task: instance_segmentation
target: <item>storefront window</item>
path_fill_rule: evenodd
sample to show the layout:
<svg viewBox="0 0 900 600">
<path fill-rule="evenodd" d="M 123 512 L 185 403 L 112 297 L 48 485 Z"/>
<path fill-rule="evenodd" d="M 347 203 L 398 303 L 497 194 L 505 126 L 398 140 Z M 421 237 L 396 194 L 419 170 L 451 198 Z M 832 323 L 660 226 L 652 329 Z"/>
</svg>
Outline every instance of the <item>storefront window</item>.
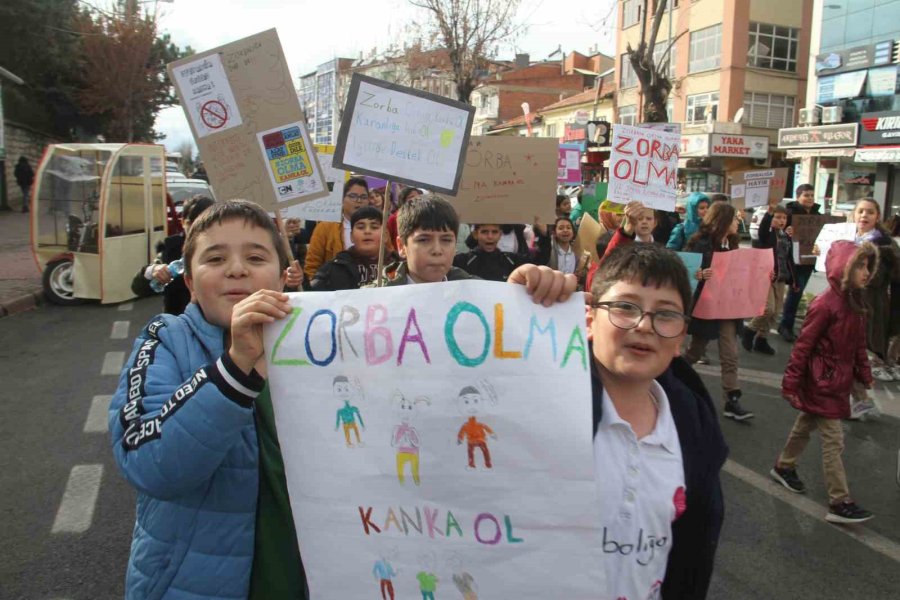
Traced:
<svg viewBox="0 0 900 600">
<path fill-rule="evenodd" d="M 841 216 L 846 215 L 852 212 L 857 202 L 861 199 L 874 196 L 875 165 L 871 163 L 855 163 L 849 158 L 823 158 L 819 160 L 816 177 L 815 192 L 816 200 L 829 213 Z"/>
<path fill-rule="evenodd" d="M 724 176 L 714 173 L 703 171 L 686 171 L 684 173 L 686 192 L 696 192 L 694 191 L 713 193 L 721 193 L 724 188 Z"/>
</svg>

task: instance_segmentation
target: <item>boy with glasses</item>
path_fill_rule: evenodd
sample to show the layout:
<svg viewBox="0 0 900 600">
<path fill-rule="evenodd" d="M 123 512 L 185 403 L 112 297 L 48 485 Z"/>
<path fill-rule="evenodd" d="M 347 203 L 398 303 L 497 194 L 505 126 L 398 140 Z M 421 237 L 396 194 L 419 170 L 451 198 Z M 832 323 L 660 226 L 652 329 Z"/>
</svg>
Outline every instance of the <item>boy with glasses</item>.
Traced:
<svg viewBox="0 0 900 600">
<path fill-rule="evenodd" d="M 351 224 L 350 219 L 355 210 L 369 204 L 369 195 L 368 184 L 364 178 L 354 177 L 345 182 L 342 206 L 342 223 L 319 222 L 313 233 L 307 251 L 304 269 L 307 280 L 312 280 L 321 266 L 334 258 L 339 253 L 350 248 L 353 244 L 351 238 Z"/>
</svg>

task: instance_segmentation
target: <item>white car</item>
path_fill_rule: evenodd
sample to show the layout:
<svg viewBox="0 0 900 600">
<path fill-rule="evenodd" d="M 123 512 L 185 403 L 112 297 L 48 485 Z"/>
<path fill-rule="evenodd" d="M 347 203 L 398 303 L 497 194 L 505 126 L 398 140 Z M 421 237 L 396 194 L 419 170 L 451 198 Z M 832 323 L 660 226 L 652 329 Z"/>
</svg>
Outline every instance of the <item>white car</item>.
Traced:
<svg viewBox="0 0 900 600">
<path fill-rule="evenodd" d="M 167 181 L 167 190 L 172 199 L 177 211 L 180 215 L 184 201 L 193 196 L 199 194 L 215 199 L 212 189 L 208 183 L 204 180 L 183 178 L 184 179 L 174 179 Z"/>
</svg>

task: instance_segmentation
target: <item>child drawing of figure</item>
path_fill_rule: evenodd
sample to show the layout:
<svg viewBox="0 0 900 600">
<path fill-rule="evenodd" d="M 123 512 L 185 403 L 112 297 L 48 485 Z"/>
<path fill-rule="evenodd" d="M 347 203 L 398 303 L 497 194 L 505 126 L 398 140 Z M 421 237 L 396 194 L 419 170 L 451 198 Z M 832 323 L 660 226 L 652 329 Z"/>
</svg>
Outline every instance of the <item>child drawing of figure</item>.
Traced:
<svg viewBox="0 0 900 600">
<path fill-rule="evenodd" d="M 395 594 L 392 579 L 398 576 L 399 572 L 394 569 L 387 556 L 382 556 L 379 560 L 375 562 L 373 569 L 373 575 L 377 581 L 379 581 L 382 600 L 395 600 Z"/>
<path fill-rule="evenodd" d="M 472 575 L 465 570 L 460 556 L 454 553 L 448 558 L 447 562 L 450 569 L 453 574 L 452 579 L 455 586 L 462 596 L 463 600 L 478 600 L 477 592 L 478 588 Z"/>
<path fill-rule="evenodd" d="M 350 401 L 352 394 L 351 385 L 349 379 L 344 376 L 336 376 L 333 381 L 333 390 L 336 398 L 344 403 L 338 411 L 337 409 L 335 431 L 337 431 L 342 424 L 347 447 L 353 448 L 351 440 L 351 431 L 355 433 L 357 446 L 362 446 L 359 429 L 356 422 L 357 420 L 364 431 L 365 429 L 364 421 L 359 410 L 356 406 L 351 405 Z M 357 380 L 356 383 L 356 389 L 362 394 L 362 389 Z"/>
<path fill-rule="evenodd" d="M 419 583 L 422 600 L 435 600 L 435 594 L 434 596 L 439 579 L 435 574 L 427 571 L 421 571 L 415 576 Z"/>
<path fill-rule="evenodd" d="M 399 413 L 401 423 L 394 428 L 391 441 L 391 446 L 397 449 L 396 464 L 398 479 L 401 485 L 405 483 L 405 467 L 408 462 L 415 485 L 420 485 L 419 464 L 419 451 L 421 443 L 417 430 L 412 425 L 415 414 L 424 406 L 430 405 L 430 399 L 423 397 L 418 397 L 414 400 L 409 400 L 398 390 L 392 395 L 392 404 Z"/>
<path fill-rule="evenodd" d="M 490 394 L 490 400 L 485 399 L 480 391 L 475 386 L 466 386 L 460 391 L 457 401 L 460 410 L 464 415 L 468 415 L 468 419 L 460 428 L 457 437 L 457 442 L 460 446 L 465 438 L 467 442 L 468 469 L 475 470 L 475 448 L 481 449 L 485 469 L 492 469 L 491 454 L 487 444 L 487 436 L 497 440 L 497 434 L 486 424 L 478 420 L 477 416 L 483 412 L 486 402 L 496 403 L 496 396 L 493 392 L 493 388 L 486 382 L 481 383 Z"/>
</svg>

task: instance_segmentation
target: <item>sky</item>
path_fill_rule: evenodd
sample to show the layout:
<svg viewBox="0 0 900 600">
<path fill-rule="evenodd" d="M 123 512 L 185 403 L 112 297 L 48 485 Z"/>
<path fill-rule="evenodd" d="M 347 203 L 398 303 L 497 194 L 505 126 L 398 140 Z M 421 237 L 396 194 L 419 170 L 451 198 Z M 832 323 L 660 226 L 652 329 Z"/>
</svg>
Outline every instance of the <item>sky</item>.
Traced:
<svg viewBox="0 0 900 600">
<path fill-rule="evenodd" d="M 296 88 L 299 75 L 315 70 L 316 66 L 337 57 L 353 58 L 376 47 L 382 49 L 394 41 L 401 41 L 406 26 L 422 19 L 422 11 L 411 6 L 406 0 L 222 0 L 175 0 L 171 3 L 158 2 L 161 30 L 170 34 L 174 43 L 181 47 L 190 46 L 196 51 L 204 51 L 276 26 Z M 561 46 L 564 52 L 578 51 L 586 54 L 596 44 L 600 52 L 612 54 L 614 50 L 614 16 L 602 24 L 616 0 L 522 0 L 517 19 L 527 25 L 527 29 L 514 46 L 501 47 L 499 57 L 512 59 L 516 52 L 530 54 L 531 60 L 542 60 Z M 155 128 L 166 137 L 162 141 L 169 151 L 174 151 L 185 141 L 191 140 L 191 133 L 182 108 L 178 106 L 160 111 Z"/>
</svg>

